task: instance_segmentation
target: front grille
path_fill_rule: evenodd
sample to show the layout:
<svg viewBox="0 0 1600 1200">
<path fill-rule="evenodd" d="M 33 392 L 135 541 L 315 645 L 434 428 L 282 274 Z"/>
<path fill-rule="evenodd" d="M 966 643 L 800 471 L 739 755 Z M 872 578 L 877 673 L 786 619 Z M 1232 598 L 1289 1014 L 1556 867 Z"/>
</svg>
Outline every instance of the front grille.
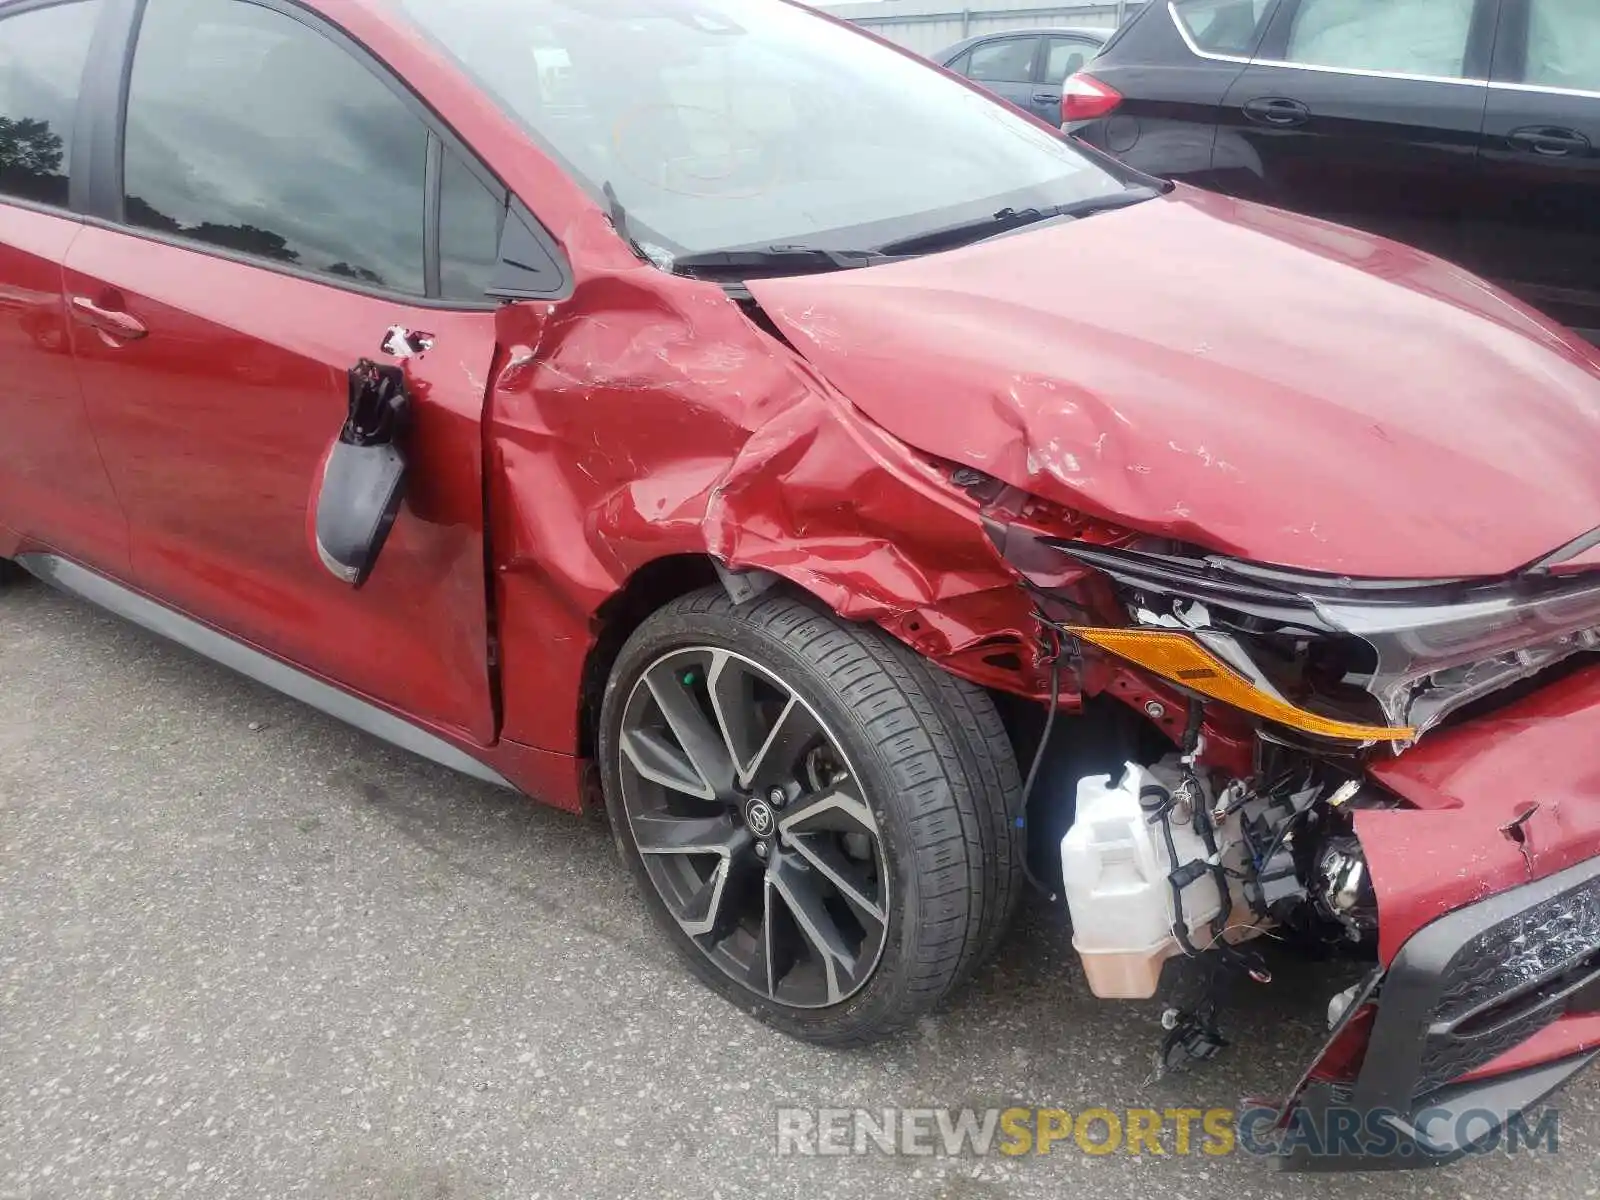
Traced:
<svg viewBox="0 0 1600 1200">
<path fill-rule="evenodd" d="M 1567 1003 L 1566 1012 L 1570 1015 L 1592 1015 L 1600 1012 L 1600 977 L 1597 977 L 1574 994 Z"/>
<path fill-rule="evenodd" d="M 1450 1022 L 1517 989 L 1547 977 L 1552 971 L 1600 948 L 1600 879 L 1539 903 L 1480 933 L 1461 947 L 1445 970 L 1435 1017 Z"/>
<path fill-rule="evenodd" d="M 1418 1096 L 1488 1062 L 1559 1018 L 1568 1008 L 1573 988 L 1591 978 L 1600 966 L 1600 880 L 1592 880 L 1515 913 L 1471 937 L 1451 958 L 1440 978 L 1440 988 L 1419 1062 Z"/>
<path fill-rule="evenodd" d="M 1559 1019 L 1600 977 L 1600 854 L 1546 877 L 1500 892 L 1440 916 L 1410 935 L 1389 964 L 1377 992 L 1372 1032 L 1352 1094 L 1357 1107 L 1413 1111 L 1439 1089 L 1480 1068 Z"/>
<path fill-rule="evenodd" d="M 1431 1037 L 1424 1051 L 1419 1068 L 1416 1095 L 1421 1097 L 1471 1071 L 1483 1066 L 1528 1038 L 1553 1020 L 1556 1013 L 1548 1016 L 1527 1016 L 1498 1027 L 1492 1032 L 1470 1040 L 1446 1036 Z"/>
</svg>

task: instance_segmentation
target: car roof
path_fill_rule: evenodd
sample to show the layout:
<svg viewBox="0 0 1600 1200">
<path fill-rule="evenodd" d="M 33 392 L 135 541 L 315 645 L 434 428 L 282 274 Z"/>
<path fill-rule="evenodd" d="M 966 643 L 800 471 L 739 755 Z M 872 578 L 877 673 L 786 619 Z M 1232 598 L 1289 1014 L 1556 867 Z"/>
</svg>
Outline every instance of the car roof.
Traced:
<svg viewBox="0 0 1600 1200">
<path fill-rule="evenodd" d="M 1107 42 L 1115 31 L 1109 28 L 1054 26 L 1046 27 L 996 29 L 971 36 L 947 47 L 930 57 L 942 64 L 947 63 L 974 45 L 993 39 L 1015 37 L 1035 37 L 1047 35 L 1065 35 L 1085 38 L 1102 45 Z"/>
</svg>

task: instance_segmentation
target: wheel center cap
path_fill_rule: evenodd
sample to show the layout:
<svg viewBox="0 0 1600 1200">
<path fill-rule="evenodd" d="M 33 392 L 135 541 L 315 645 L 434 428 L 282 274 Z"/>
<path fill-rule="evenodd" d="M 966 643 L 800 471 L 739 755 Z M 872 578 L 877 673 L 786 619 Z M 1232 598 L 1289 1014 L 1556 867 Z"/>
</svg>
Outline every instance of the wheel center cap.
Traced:
<svg viewBox="0 0 1600 1200">
<path fill-rule="evenodd" d="M 752 834 L 761 839 L 769 838 L 775 833 L 777 826 L 777 818 L 772 806 L 764 799 L 758 797 L 752 799 L 747 803 L 744 816 L 748 827 Z"/>
</svg>

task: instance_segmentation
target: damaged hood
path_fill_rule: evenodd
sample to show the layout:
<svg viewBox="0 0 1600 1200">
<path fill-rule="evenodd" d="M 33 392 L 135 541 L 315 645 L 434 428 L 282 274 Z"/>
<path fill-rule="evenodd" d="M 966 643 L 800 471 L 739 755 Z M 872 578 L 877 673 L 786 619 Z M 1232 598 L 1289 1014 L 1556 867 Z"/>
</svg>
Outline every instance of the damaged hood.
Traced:
<svg viewBox="0 0 1600 1200">
<path fill-rule="evenodd" d="M 1428 578 L 1496 575 L 1519 568 L 1600 525 L 1600 359 L 1588 347 L 1470 275 L 1429 256 L 1375 237 L 1230 199 L 1181 188 L 1168 197 L 1075 222 L 1045 226 L 922 259 L 827 275 L 750 281 L 756 300 L 813 366 L 870 418 L 907 443 L 1090 515 L 1262 562 L 1355 576 Z"/>
</svg>

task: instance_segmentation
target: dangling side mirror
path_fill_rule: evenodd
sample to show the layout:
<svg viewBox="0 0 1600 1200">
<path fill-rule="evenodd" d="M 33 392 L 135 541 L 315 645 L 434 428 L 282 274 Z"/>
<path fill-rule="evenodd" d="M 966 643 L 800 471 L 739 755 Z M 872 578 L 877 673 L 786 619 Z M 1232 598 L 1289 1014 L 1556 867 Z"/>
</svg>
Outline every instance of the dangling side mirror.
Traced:
<svg viewBox="0 0 1600 1200">
<path fill-rule="evenodd" d="M 349 371 L 349 415 L 326 459 L 312 517 L 314 540 L 320 561 L 334 577 L 358 590 L 369 578 L 404 501 L 408 465 L 404 444 L 411 422 L 411 401 L 406 391 L 403 369 L 363 360 Z"/>
</svg>

